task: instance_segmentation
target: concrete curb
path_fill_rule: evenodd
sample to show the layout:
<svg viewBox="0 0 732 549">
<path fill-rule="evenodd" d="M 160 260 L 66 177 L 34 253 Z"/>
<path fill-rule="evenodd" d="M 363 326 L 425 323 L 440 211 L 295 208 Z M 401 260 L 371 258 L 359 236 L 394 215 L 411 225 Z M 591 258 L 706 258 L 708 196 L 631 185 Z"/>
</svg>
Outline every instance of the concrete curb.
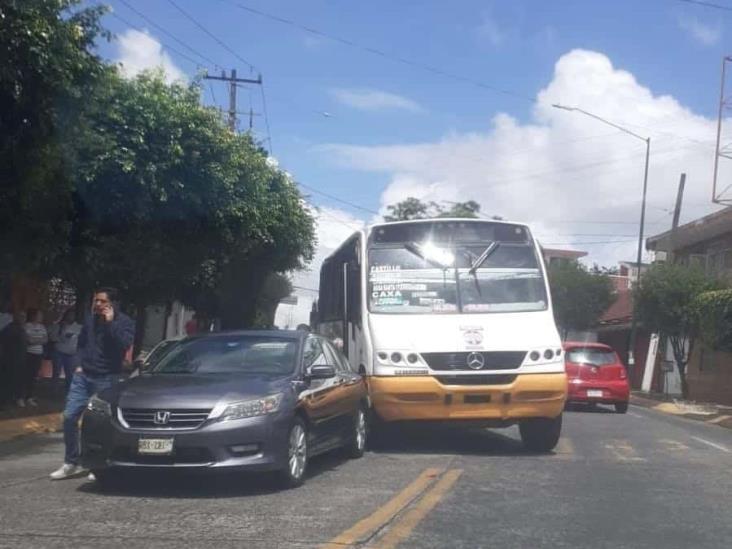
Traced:
<svg viewBox="0 0 732 549">
<path fill-rule="evenodd" d="M 635 405 L 671 415 L 675 415 L 689 419 L 730 429 L 732 429 L 732 415 L 719 412 L 711 415 L 707 414 L 700 414 L 689 412 L 682 410 L 673 402 L 661 401 L 646 397 L 640 396 L 635 394 L 631 394 L 630 399 L 630 403 Z"/>
<path fill-rule="evenodd" d="M 7 419 L 0 421 L 0 442 L 8 441 L 21 436 L 43 433 L 56 432 L 61 430 L 61 413 L 50 413 L 42 415 L 11 419 Z"/>
</svg>

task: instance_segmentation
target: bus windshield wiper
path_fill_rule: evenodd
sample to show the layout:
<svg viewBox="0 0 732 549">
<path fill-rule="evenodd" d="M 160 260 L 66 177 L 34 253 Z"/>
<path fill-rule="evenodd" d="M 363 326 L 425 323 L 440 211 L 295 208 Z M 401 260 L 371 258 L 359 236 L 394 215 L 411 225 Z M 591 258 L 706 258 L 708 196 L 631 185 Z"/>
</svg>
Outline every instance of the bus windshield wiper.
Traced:
<svg viewBox="0 0 732 549">
<path fill-rule="evenodd" d="M 468 272 L 472 275 L 476 276 L 477 269 L 479 269 L 483 264 L 500 246 L 499 242 L 493 241 L 489 245 L 472 264 Z"/>
</svg>

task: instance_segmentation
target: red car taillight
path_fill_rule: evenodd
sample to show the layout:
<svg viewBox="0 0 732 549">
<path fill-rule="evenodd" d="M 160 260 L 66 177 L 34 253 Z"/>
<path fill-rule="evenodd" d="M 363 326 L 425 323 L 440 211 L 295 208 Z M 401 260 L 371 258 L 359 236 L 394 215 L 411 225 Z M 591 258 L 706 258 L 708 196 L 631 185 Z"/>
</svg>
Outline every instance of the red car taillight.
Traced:
<svg viewBox="0 0 732 549">
<path fill-rule="evenodd" d="M 620 379 L 627 379 L 627 373 L 625 368 L 621 366 L 620 371 Z"/>
</svg>

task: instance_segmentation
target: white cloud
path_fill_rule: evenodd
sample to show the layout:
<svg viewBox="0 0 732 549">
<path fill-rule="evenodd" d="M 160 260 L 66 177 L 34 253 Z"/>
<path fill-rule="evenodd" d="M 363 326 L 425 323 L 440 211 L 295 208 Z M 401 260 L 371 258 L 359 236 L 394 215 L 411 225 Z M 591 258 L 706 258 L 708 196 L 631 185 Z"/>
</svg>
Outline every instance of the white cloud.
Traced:
<svg viewBox="0 0 732 549">
<path fill-rule="evenodd" d="M 309 315 L 313 301 L 318 295 L 311 290 L 317 290 L 319 283 L 319 273 L 323 260 L 331 253 L 353 233 L 363 227 L 364 221 L 354 217 L 350 214 L 337 209 L 322 207 L 313 212 L 316 217 L 318 245 L 315 257 L 307 270 L 295 273 L 292 277 L 293 285 L 297 286 L 293 292 L 298 298 L 298 304 L 294 306 L 288 305 L 280 305 L 277 310 L 274 323 L 281 328 L 289 327 L 294 329 L 300 323 L 309 323 Z"/>
<path fill-rule="evenodd" d="M 125 75 L 131 77 L 147 69 L 156 68 L 162 68 L 166 76 L 166 81 L 170 82 L 187 79 L 184 72 L 176 66 L 170 57 L 163 49 L 162 45 L 152 36 L 146 32 L 142 32 L 132 29 L 128 29 L 118 37 L 117 46 L 117 60 L 120 64 Z"/>
<path fill-rule="evenodd" d="M 322 48 L 327 42 L 327 40 L 321 37 L 312 35 L 313 34 L 308 34 L 303 37 L 303 43 L 306 48 L 312 50 L 317 50 Z"/>
<path fill-rule="evenodd" d="M 673 207 L 680 172 L 688 173 L 682 218 L 688 220 L 709 212 L 716 122 L 696 114 L 668 95 L 655 95 L 628 72 L 615 68 L 605 54 L 575 49 L 558 59 L 552 81 L 538 93 L 529 122 L 521 122 L 505 113 L 496 114 L 490 127 L 479 133 L 453 133 L 433 142 L 375 146 L 332 144 L 318 148 L 330 160 L 358 170 L 390 174 L 391 182 L 381 196 L 382 212 L 387 205 L 412 195 L 428 200 L 478 200 L 485 213 L 530 222 L 545 245 L 590 251 L 589 260 L 608 265 L 635 257 L 645 148 L 644 143 L 582 114 L 555 109 L 553 103 L 578 106 L 641 134 L 652 136 L 646 235 L 659 233 L 669 227 L 671 218 L 664 210 Z M 732 172 L 721 175 L 732 181 Z"/>
<path fill-rule="evenodd" d="M 343 88 L 330 89 L 330 93 L 336 100 L 345 105 L 359 110 L 370 111 L 399 110 L 403 110 L 415 113 L 424 111 L 419 104 L 408 98 L 395 94 L 379 90 L 363 88 L 357 89 Z"/>
<path fill-rule="evenodd" d="M 509 34 L 505 27 L 500 24 L 491 13 L 485 13 L 481 24 L 476 31 L 479 38 L 487 39 L 493 46 L 499 46 L 505 42 Z"/>
<path fill-rule="evenodd" d="M 716 44 L 720 41 L 722 34 L 722 29 L 719 23 L 712 25 L 701 22 L 697 17 L 686 15 L 679 15 L 677 19 L 679 27 L 690 35 L 696 41 L 705 46 L 710 46 Z"/>
</svg>

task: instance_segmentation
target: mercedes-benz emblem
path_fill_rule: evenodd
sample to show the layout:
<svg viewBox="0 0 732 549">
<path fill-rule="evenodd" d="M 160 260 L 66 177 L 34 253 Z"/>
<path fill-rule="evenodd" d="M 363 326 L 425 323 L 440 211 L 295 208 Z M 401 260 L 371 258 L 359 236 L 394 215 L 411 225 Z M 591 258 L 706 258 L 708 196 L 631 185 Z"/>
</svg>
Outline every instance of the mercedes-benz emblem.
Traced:
<svg viewBox="0 0 732 549">
<path fill-rule="evenodd" d="M 169 423 L 170 417 L 170 411 L 156 411 L 154 417 L 154 423 L 158 425 L 165 425 Z"/>
<path fill-rule="evenodd" d="M 476 370 L 483 369 L 485 361 L 484 357 L 482 353 L 475 352 L 471 352 L 471 353 L 467 355 L 466 360 L 467 366 L 472 369 Z"/>
</svg>

